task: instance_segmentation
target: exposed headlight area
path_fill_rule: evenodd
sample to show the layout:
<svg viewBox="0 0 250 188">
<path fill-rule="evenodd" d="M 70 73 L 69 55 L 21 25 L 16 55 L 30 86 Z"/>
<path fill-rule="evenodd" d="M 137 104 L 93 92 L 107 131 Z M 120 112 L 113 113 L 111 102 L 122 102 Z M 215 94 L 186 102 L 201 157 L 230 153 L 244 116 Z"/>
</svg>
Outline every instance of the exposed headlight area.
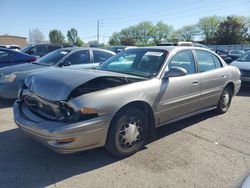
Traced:
<svg viewBox="0 0 250 188">
<path fill-rule="evenodd" d="M 41 118 L 53 121 L 57 121 L 74 122 L 83 121 L 97 117 L 98 117 L 98 111 L 95 109 L 86 107 L 84 108 L 78 109 L 74 107 L 74 108 L 71 106 L 69 102 L 65 101 L 49 101 L 33 94 L 28 91 L 27 89 L 23 88 L 19 90 L 19 98 L 23 104 L 29 108 L 32 112 Z"/>
<path fill-rule="evenodd" d="M 69 107 L 68 103 L 64 101 L 61 101 L 60 104 L 61 104 L 60 107 L 62 113 L 64 117 L 64 120 L 69 121 L 77 122 L 78 121 L 82 121 L 90 119 L 97 117 L 98 117 L 98 113 L 96 109 L 90 108 L 83 108 L 76 111 L 73 110 L 73 108 Z"/>
<path fill-rule="evenodd" d="M 13 82 L 16 78 L 17 77 L 16 74 L 12 73 L 13 74 L 4 75 L 6 74 L 0 74 L 0 83 L 6 83 Z"/>
</svg>

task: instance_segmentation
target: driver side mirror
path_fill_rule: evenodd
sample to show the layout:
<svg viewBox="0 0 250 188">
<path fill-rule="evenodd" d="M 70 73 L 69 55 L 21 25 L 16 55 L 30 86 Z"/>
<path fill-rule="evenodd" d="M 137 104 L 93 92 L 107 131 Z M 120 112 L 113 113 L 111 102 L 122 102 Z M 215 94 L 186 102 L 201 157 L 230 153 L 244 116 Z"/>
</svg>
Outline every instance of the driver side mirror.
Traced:
<svg viewBox="0 0 250 188">
<path fill-rule="evenodd" d="M 169 71 L 165 72 L 165 73 L 163 77 L 163 79 L 168 79 L 170 77 L 176 77 L 183 76 L 187 75 L 187 73 L 186 69 L 179 67 L 172 67 Z"/>
<path fill-rule="evenodd" d="M 71 64 L 71 62 L 67 61 L 65 61 L 61 63 L 60 66 L 61 67 L 66 66 L 70 66 Z"/>
</svg>

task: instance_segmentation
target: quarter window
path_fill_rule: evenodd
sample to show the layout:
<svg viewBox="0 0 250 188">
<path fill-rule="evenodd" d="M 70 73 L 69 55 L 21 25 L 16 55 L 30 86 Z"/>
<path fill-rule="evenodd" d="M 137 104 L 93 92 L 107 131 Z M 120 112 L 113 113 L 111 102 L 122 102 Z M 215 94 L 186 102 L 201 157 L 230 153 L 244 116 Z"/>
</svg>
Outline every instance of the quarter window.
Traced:
<svg viewBox="0 0 250 188">
<path fill-rule="evenodd" d="M 168 69 L 171 69 L 173 67 L 179 67 L 184 68 L 187 72 L 188 74 L 192 74 L 196 72 L 195 69 L 195 63 L 192 52 L 190 50 L 186 50 L 184 51 L 179 52 L 175 55 L 174 55 L 170 62 L 168 66 Z"/>
<path fill-rule="evenodd" d="M 196 50 L 196 53 L 198 62 L 199 72 L 204 72 L 216 69 L 222 66 L 221 65 L 221 64 L 218 58 L 211 53 L 206 51 L 198 50 Z"/>
</svg>

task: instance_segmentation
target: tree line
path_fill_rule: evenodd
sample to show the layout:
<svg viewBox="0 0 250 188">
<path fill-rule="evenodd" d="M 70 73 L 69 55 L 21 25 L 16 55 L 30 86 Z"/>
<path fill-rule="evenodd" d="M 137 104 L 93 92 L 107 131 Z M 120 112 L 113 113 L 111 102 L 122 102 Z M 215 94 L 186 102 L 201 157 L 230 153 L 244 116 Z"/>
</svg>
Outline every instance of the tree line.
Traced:
<svg viewBox="0 0 250 188">
<path fill-rule="evenodd" d="M 149 21 L 145 21 L 135 25 L 125 28 L 118 32 L 114 32 L 110 37 L 108 44 L 111 45 L 127 45 L 140 46 L 155 45 L 159 43 L 165 42 L 192 41 L 197 41 L 201 42 L 205 44 L 250 44 L 250 17 L 238 16 L 229 16 L 225 17 L 213 16 L 208 16 L 200 18 L 197 24 L 190 25 L 186 25 L 179 29 L 175 30 L 172 26 L 160 21 L 155 24 Z M 82 41 L 78 35 L 78 31 L 74 28 L 70 28 L 67 32 L 66 38 L 60 30 L 54 29 L 49 32 L 49 42 L 51 43 L 67 45 L 83 46 L 84 42 Z M 39 29 L 35 29 L 30 32 L 29 39 L 30 37 L 30 43 L 39 43 L 46 42 L 43 34 Z"/>
<path fill-rule="evenodd" d="M 60 30 L 54 29 L 49 32 L 49 42 L 55 44 L 69 45 L 82 46 L 84 45 L 84 43 L 80 38 L 78 35 L 78 31 L 74 28 L 71 28 L 71 29 L 67 31 L 67 40 L 65 40 L 65 36 L 63 34 Z M 30 35 L 30 43 L 41 43 L 46 42 L 45 39 L 44 35 L 42 33 L 39 29 L 35 29 L 31 31 L 30 32 L 29 37 Z"/>
<path fill-rule="evenodd" d="M 236 16 L 218 17 L 220 16 L 209 16 L 200 18 L 197 24 L 191 25 L 186 25 L 181 28 L 177 30 L 173 30 L 173 26 L 167 24 L 160 21 L 155 24 L 151 22 L 147 21 L 142 22 L 133 26 L 125 28 L 118 32 L 113 33 L 109 40 L 109 45 L 132 45 L 141 46 L 154 45 L 158 43 L 165 42 L 191 41 L 198 40 L 205 44 L 250 44 L 250 17 Z"/>
</svg>

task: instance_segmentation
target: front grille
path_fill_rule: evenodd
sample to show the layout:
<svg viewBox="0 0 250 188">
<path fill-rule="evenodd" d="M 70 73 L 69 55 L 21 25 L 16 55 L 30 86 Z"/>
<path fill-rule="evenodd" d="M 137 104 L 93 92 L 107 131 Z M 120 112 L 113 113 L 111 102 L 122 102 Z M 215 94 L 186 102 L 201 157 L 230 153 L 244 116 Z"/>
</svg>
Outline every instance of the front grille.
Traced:
<svg viewBox="0 0 250 188">
<path fill-rule="evenodd" d="M 23 99 L 25 105 L 32 111 L 37 114 L 47 118 L 54 119 L 56 118 L 56 114 L 52 108 L 52 107 L 44 103 L 43 103 L 35 98 L 35 97 L 28 96 L 24 96 Z"/>
</svg>

